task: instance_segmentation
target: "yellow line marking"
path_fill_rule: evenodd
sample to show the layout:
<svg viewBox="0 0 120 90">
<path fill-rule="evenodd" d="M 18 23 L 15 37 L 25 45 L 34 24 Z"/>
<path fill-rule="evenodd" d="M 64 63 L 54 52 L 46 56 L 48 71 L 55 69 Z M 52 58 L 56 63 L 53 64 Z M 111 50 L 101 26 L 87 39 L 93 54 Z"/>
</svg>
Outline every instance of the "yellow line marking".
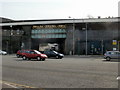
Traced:
<svg viewBox="0 0 120 90">
<path fill-rule="evenodd" d="M 18 87 L 11 85 L 7 83 L 3 83 L 9 86 L 14 88 L 18 88 Z"/>
<path fill-rule="evenodd" d="M 5 81 L 0 81 L 0 83 L 2 83 L 8 85 L 12 85 L 17 88 L 19 87 L 26 88 L 36 88 L 38 87 L 33 87 L 25 85 L 18 84 Z"/>
</svg>

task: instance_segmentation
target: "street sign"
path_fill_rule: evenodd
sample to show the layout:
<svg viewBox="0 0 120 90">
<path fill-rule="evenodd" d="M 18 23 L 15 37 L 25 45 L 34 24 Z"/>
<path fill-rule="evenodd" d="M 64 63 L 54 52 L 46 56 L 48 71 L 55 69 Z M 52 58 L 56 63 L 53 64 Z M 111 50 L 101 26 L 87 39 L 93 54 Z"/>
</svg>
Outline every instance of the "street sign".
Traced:
<svg viewBox="0 0 120 90">
<path fill-rule="evenodd" d="M 113 45 L 117 45 L 117 40 L 113 40 L 113 44 L 112 42 Z"/>
</svg>

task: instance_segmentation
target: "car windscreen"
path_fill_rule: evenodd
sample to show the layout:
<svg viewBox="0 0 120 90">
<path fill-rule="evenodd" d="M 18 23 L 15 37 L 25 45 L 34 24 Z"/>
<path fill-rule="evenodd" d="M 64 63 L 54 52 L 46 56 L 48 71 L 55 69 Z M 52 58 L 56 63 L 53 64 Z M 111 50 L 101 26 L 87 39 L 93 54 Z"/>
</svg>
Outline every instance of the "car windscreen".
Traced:
<svg viewBox="0 0 120 90">
<path fill-rule="evenodd" d="M 41 54 L 42 53 L 36 50 L 34 50 L 37 54 Z"/>
</svg>

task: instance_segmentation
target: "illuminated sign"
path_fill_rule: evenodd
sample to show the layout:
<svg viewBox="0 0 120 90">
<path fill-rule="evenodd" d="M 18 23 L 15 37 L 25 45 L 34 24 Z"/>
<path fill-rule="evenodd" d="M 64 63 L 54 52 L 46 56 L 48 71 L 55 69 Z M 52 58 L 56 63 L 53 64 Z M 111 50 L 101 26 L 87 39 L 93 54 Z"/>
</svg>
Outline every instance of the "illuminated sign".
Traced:
<svg viewBox="0 0 120 90">
<path fill-rule="evenodd" d="M 46 29 L 44 28 L 49 29 L 53 29 L 58 28 L 65 29 L 67 27 L 64 25 L 40 25 L 38 26 L 33 26 L 32 29 Z"/>
</svg>

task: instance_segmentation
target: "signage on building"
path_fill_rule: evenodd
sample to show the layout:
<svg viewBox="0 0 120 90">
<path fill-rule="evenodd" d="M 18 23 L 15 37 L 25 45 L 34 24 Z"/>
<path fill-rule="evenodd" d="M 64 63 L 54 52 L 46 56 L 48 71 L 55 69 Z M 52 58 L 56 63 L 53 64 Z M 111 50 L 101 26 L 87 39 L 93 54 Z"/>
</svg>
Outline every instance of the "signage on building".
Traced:
<svg viewBox="0 0 120 90">
<path fill-rule="evenodd" d="M 112 44 L 115 45 L 117 45 L 117 40 L 113 40 Z"/>
<path fill-rule="evenodd" d="M 49 29 L 53 28 L 52 29 L 58 28 L 65 29 L 67 27 L 64 25 L 40 25 L 36 26 L 33 26 L 32 29 L 45 29 L 45 28 Z"/>
</svg>

